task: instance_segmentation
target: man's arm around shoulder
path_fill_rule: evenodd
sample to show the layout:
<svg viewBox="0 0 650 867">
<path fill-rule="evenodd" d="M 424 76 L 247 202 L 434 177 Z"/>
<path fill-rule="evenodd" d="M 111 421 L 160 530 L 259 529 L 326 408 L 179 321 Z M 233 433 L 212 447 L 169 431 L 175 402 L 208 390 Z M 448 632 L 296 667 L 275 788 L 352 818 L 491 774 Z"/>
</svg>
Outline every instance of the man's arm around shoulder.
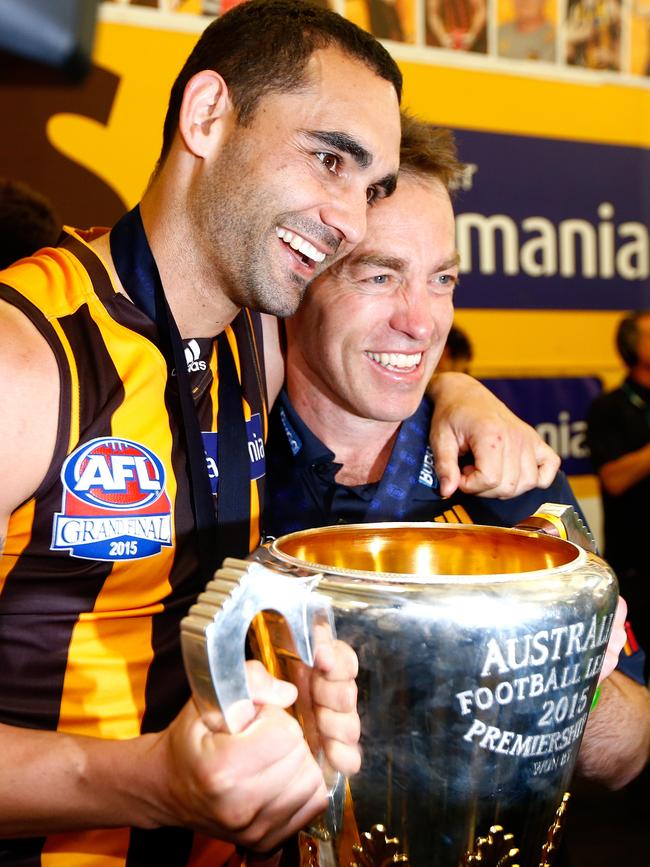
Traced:
<svg viewBox="0 0 650 867">
<path fill-rule="evenodd" d="M 560 459 L 531 426 L 519 419 L 494 395 L 473 377 L 458 371 L 435 374 L 427 390 L 434 402 L 434 415 L 431 428 L 431 444 L 442 496 L 450 496 L 458 487 L 463 493 L 503 499 L 508 499 L 536 487 L 547 488 L 552 482 L 559 468 Z M 458 464 L 459 457 L 470 452 L 474 463 L 464 466 L 462 473 Z"/>
</svg>

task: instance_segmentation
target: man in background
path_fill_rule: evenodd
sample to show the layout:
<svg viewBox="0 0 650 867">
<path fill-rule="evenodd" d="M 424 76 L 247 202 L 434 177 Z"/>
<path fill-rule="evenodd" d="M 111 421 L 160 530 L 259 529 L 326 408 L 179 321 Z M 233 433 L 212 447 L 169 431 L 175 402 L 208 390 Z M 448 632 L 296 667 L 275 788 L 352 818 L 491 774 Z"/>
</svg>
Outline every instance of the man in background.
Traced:
<svg viewBox="0 0 650 867">
<path fill-rule="evenodd" d="M 650 551 L 647 538 L 650 497 L 650 310 L 637 310 L 624 317 L 617 328 L 616 343 L 619 354 L 627 369 L 627 374 L 620 387 L 596 398 L 589 410 L 587 437 L 592 463 L 599 477 L 604 515 L 604 555 L 617 574 L 622 593 L 629 602 L 631 622 L 642 646 L 650 647 Z"/>
<path fill-rule="evenodd" d="M 436 372 L 453 371 L 469 373 L 471 362 L 473 358 L 473 351 L 471 343 L 466 333 L 456 325 L 452 324 L 444 347 L 436 368 Z"/>
</svg>

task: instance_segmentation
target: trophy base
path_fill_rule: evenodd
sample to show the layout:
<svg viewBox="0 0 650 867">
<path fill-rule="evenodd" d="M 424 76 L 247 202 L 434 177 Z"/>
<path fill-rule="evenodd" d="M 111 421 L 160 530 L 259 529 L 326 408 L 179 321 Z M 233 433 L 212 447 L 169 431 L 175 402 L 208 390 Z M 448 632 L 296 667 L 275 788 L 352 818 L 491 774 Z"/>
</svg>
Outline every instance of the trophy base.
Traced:
<svg viewBox="0 0 650 867">
<path fill-rule="evenodd" d="M 332 839 L 326 834 L 321 837 L 309 832 L 300 832 L 299 839 L 300 867 L 388 867 L 394 865 L 409 867 L 409 857 L 402 851 L 402 846 L 398 837 L 391 837 L 383 825 L 377 824 L 368 832 L 353 835 L 357 842 L 350 842 L 350 834 L 344 835 L 337 841 L 336 850 Z M 464 853 L 458 867 L 521 867 L 521 856 L 514 836 L 499 825 L 493 825 L 486 836 L 477 836 L 471 848 Z M 570 793 L 566 792 L 563 797 L 540 852 L 538 867 L 553 867 L 565 825 Z"/>
</svg>

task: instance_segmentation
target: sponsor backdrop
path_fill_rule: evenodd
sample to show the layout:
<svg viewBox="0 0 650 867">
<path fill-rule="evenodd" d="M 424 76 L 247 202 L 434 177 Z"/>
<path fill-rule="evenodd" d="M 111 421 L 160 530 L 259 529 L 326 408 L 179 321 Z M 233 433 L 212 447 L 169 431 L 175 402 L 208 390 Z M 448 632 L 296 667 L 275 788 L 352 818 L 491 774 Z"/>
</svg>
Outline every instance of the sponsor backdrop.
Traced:
<svg viewBox="0 0 650 867">
<path fill-rule="evenodd" d="M 591 402 L 602 390 L 602 380 L 597 377 L 572 377 L 484 378 L 484 382 L 493 392 L 519 415 L 529 421 L 561 457 L 564 471 L 570 476 L 587 475 L 592 472 L 586 440 L 586 412 Z"/>
<path fill-rule="evenodd" d="M 457 233 L 462 273 L 469 275 L 458 300 L 463 307 L 534 309 L 623 310 L 650 304 L 650 248 L 648 226 L 650 219 L 650 149 L 468 131 L 462 130 L 457 135 L 460 152 L 469 165 L 457 201 Z"/>
<path fill-rule="evenodd" d="M 513 25 L 514 4 L 493 0 L 483 8 L 484 23 L 467 19 L 463 2 L 339 0 L 331 5 L 384 39 L 405 74 L 405 104 L 418 115 L 456 130 L 467 171 L 456 198 L 463 274 L 457 297 L 457 323 L 468 332 L 474 346 L 473 374 L 483 378 L 559 449 L 580 500 L 599 533 L 598 497 L 583 441 L 585 408 L 600 384 L 611 388 L 622 375 L 612 338 L 622 310 L 650 304 L 650 79 L 648 75 L 650 12 L 644 0 L 610 4 L 612 20 L 583 27 L 589 4 L 546 1 L 537 37 L 522 44 Z M 2 174 L 25 180 L 51 197 L 64 221 L 81 226 L 110 224 L 139 199 L 156 159 L 169 86 L 202 29 L 230 0 L 152 0 L 128 2 L 101 3 L 90 75 L 75 85 L 58 72 L 18 59 L 0 57 L 0 111 L 12 124 L 2 143 Z"/>
</svg>

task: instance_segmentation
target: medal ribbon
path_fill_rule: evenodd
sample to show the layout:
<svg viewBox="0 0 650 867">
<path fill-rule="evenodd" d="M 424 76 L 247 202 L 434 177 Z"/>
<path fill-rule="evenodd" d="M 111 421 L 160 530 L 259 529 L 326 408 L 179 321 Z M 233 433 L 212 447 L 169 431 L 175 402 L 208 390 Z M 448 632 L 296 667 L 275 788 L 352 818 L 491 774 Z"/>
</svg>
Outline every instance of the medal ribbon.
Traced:
<svg viewBox="0 0 650 867">
<path fill-rule="evenodd" d="M 427 442 L 431 413 L 430 404 L 423 400 L 415 413 L 402 423 L 388 463 L 365 515 L 365 521 L 374 522 L 402 520 L 409 511 L 410 506 L 409 495 L 415 490 L 422 467 L 424 456 L 422 444 Z M 434 479 L 434 489 L 438 490 L 438 481 L 433 470 Z"/>
<path fill-rule="evenodd" d="M 160 349 L 166 360 L 170 377 L 175 369 L 178 391 L 178 424 L 184 438 L 201 574 L 205 581 L 209 580 L 225 556 L 245 557 L 249 552 L 250 464 L 240 385 L 232 352 L 225 331 L 217 337 L 219 389 L 218 426 L 218 495 L 216 508 L 210 485 L 202 436 L 192 393 L 182 339 L 166 299 L 159 272 L 144 230 L 138 205 L 113 227 L 110 237 L 111 254 L 120 280 L 129 297 L 157 326 L 160 342 Z"/>
</svg>

